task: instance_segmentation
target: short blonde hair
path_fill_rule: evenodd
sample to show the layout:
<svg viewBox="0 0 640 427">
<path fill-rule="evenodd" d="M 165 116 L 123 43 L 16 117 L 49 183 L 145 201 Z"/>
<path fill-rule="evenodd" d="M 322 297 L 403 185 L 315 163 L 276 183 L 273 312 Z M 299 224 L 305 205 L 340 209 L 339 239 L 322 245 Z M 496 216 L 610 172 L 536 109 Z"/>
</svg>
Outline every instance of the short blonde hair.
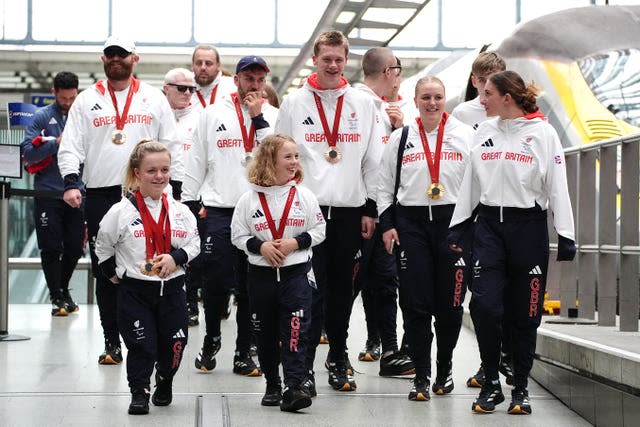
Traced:
<svg viewBox="0 0 640 427">
<path fill-rule="evenodd" d="M 288 135 L 279 133 L 265 137 L 257 148 L 255 156 L 248 168 L 248 179 L 250 183 L 264 187 L 271 186 L 276 184 L 276 165 L 278 152 L 286 141 L 296 144 L 294 140 Z M 299 162 L 294 178 L 298 183 L 302 181 L 303 177 L 303 171 Z"/>
</svg>

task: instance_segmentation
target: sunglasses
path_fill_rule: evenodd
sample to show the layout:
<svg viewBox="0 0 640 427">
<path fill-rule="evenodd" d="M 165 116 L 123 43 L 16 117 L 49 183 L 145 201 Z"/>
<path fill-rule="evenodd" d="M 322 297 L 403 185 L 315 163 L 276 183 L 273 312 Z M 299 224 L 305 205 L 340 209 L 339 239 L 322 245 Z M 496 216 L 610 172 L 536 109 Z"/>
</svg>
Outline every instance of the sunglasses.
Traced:
<svg viewBox="0 0 640 427">
<path fill-rule="evenodd" d="M 173 83 L 167 83 L 168 86 L 172 86 L 176 88 L 179 92 L 184 93 L 188 90 L 192 95 L 195 91 L 196 89 L 196 87 L 192 86 L 181 85 Z"/>
<path fill-rule="evenodd" d="M 104 52 L 104 56 L 109 59 L 111 59 L 115 57 L 116 56 L 123 59 L 128 57 L 128 56 L 132 54 L 121 48 L 107 48 Z"/>
<path fill-rule="evenodd" d="M 385 72 L 388 70 L 395 70 L 395 72 L 396 76 L 400 75 L 402 71 L 402 67 L 400 66 L 389 66 L 391 67 L 387 67 L 384 72 Z"/>
</svg>

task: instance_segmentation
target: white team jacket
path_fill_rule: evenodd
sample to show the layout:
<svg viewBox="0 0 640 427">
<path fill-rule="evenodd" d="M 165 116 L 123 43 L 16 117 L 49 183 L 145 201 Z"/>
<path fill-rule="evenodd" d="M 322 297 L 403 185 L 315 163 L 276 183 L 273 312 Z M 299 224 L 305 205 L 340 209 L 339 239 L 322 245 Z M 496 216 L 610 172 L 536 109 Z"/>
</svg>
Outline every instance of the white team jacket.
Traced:
<svg viewBox="0 0 640 427">
<path fill-rule="evenodd" d="M 466 169 L 458 201 L 450 226 L 455 226 L 470 217 L 474 208 L 480 203 L 489 206 L 501 207 L 532 208 L 536 203 L 544 210 L 550 208 L 553 212 L 554 225 L 557 233 L 574 241 L 574 224 L 571 203 L 568 192 L 564 153 L 555 129 L 544 120 L 537 118 L 529 120 L 522 118 L 504 120 L 494 117 L 482 123 L 475 133 L 474 144 L 471 154 L 471 160 Z"/>
<path fill-rule="evenodd" d="M 129 199 L 123 197 L 119 202 L 112 206 L 101 220 L 95 246 L 95 251 L 100 264 L 115 255 L 116 261 L 116 274 L 121 279 L 126 272 L 127 277 L 143 280 L 162 280 L 156 276 L 146 276 L 141 273 L 141 267 L 146 258 L 146 242 L 142 223 L 139 212 Z M 169 204 L 169 214 L 171 229 L 171 244 L 173 248 L 181 248 L 187 253 L 189 261 L 193 260 L 200 252 L 200 241 L 195 217 L 186 206 L 170 197 L 166 197 Z M 146 197 L 145 202 L 153 218 L 157 221 L 161 210 L 161 201 Z M 185 273 L 183 267 L 178 265 L 178 270 L 163 280 L 170 280 Z"/>
<path fill-rule="evenodd" d="M 224 98 L 237 91 L 237 86 L 235 85 L 233 77 L 227 76 L 223 76 L 221 70 L 210 85 L 202 87 L 198 85 L 198 89 L 204 100 L 207 105 L 206 106 L 202 106 L 201 102 L 196 92 L 192 93 L 191 103 L 196 110 L 203 111 L 209 104 L 213 88 L 217 86 L 216 95 L 213 103 L 218 103 Z"/>
<path fill-rule="evenodd" d="M 312 190 L 321 205 L 339 207 L 358 207 L 364 205 L 367 198 L 375 200 L 376 196 L 377 178 L 381 146 L 377 141 L 381 140 L 376 122 L 376 109 L 368 96 L 352 88 L 347 82 L 338 89 L 322 90 L 311 85 L 308 80 L 304 87 L 291 93 L 283 101 L 275 128 L 275 132 L 289 134 L 297 143 L 300 153 L 300 159 L 305 175 L 303 185 Z M 342 159 L 334 164 L 327 162 L 324 156 L 329 147 L 314 98 L 313 93 L 317 93 L 320 97 L 326 116 L 329 130 L 332 131 L 338 97 L 344 94 L 344 101 L 338 133 L 337 147 L 342 153 Z"/>
<path fill-rule="evenodd" d="M 469 157 L 474 134 L 473 129 L 453 117 L 449 116 L 446 123 L 441 150 L 439 179 L 445 189 L 443 197 L 438 200 L 433 200 L 427 197 L 427 189 L 432 182 L 428 168 L 425 154 L 415 118 L 405 121 L 409 126 L 409 131 L 403 155 L 400 182 L 397 196 L 399 204 L 406 206 L 422 206 L 455 204 L 458 198 L 459 189 Z M 382 157 L 377 204 L 379 216 L 393 203 L 393 194 L 396 176 L 397 153 L 403 129 L 397 129 L 391 136 Z M 431 132 L 427 134 L 431 155 L 435 156 L 438 128 Z"/>
<path fill-rule="evenodd" d="M 58 152 L 58 162 L 61 175 L 79 174 L 81 163 L 85 164 L 82 178 L 88 188 L 108 187 L 122 184 L 126 167 L 133 147 L 142 139 L 156 140 L 167 146 L 171 153 L 171 180 L 183 181 L 184 172 L 182 144 L 178 137 L 173 113 L 165 96 L 161 91 L 143 82 L 139 82 L 139 87 L 133 96 L 128 115 L 128 122 L 124 128 L 127 138 L 126 142 L 120 145 L 112 144 L 112 132 L 116 129 L 115 118 L 115 110 L 105 81 L 101 80 L 80 93 L 71 107 Z M 120 114 L 122 114 L 128 89 L 115 92 Z"/>
<path fill-rule="evenodd" d="M 292 181 L 282 186 L 262 187 L 255 185 L 251 185 L 251 190 L 242 195 L 234 211 L 231 226 L 231 240 L 234 245 L 246 253 L 251 264 L 261 266 L 271 266 L 262 255 L 254 254 L 247 249 L 247 241 L 254 237 L 258 238 L 263 241 L 274 241 L 273 237 L 268 225 L 259 199 L 258 192 L 264 192 L 276 229 L 278 227 L 290 189 L 296 183 Z M 284 266 L 288 266 L 307 262 L 312 256 L 312 247 L 324 241 L 326 224 L 316 198 L 310 190 L 301 186 L 297 186 L 296 191 L 282 238 L 293 238 L 306 231 L 311 237 L 311 247 L 294 251 L 285 258 Z"/>
<path fill-rule="evenodd" d="M 187 157 L 185 165 L 185 176 L 182 189 L 182 201 L 197 200 L 199 193 L 205 206 L 224 208 L 234 207 L 241 195 L 249 189 L 245 168 L 242 163 L 245 158 L 245 151 L 239 121 L 230 95 L 207 107 L 201 115 L 193 136 L 193 144 Z M 254 147 L 265 137 L 273 132 L 272 127 L 278 117 L 278 109 L 265 102 L 262 107 L 262 112 L 265 120 L 269 123 L 270 127 L 256 130 L 255 136 Z M 247 106 L 241 106 L 245 124 L 248 133 L 251 122 Z"/>
<path fill-rule="evenodd" d="M 455 107 L 451 113 L 452 116 L 475 129 L 483 122 L 488 119 L 485 108 L 480 102 L 479 96 L 473 99 L 460 104 Z"/>
</svg>

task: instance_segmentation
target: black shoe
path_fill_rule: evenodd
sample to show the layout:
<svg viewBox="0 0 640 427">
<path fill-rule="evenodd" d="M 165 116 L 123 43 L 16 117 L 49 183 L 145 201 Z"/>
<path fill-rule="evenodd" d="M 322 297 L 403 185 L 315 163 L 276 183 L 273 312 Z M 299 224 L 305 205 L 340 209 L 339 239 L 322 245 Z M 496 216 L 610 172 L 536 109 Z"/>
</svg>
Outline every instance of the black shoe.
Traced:
<svg viewBox="0 0 640 427">
<path fill-rule="evenodd" d="M 149 391 L 145 389 L 139 390 L 133 390 L 132 395 L 131 402 L 128 409 L 128 413 L 132 415 L 145 415 L 149 413 Z"/>
<path fill-rule="evenodd" d="M 505 399 L 499 381 L 497 380 L 493 382 L 486 381 L 482 388 L 478 398 L 476 398 L 472 405 L 472 411 L 479 413 L 492 413 L 495 409 L 495 405 L 502 403 Z"/>
<path fill-rule="evenodd" d="M 105 342 L 105 348 L 103 352 L 99 357 L 98 363 L 102 365 L 115 365 L 120 364 L 123 360 L 120 343 L 118 342 L 113 342 L 107 339 Z"/>
<path fill-rule="evenodd" d="M 219 351 L 221 347 L 221 341 L 220 337 L 215 337 L 215 338 L 205 335 L 203 346 L 201 351 L 195 360 L 195 367 L 202 371 L 209 371 L 213 370 L 216 366 L 216 361 L 215 356 Z"/>
<path fill-rule="evenodd" d="M 442 395 L 450 393 L 454 389 L 454 385 L 452 377 L 452 364 L 450 360 L 447 364 L 442 363 L 442 368 L 440 363 L 437 364 L 437 374 L 436 379 L 432 387 L 432 391 L 437 395 Z"/>
<path fill-rule="evenodd" d="M 156 372 L 155 378 L 156 380 L 156 389 L 153 394 L 151 399 L 153 404 L 156 406 L 168 406 L 172 401 L 172 377 L 162 377 Z"/>
<path fill-rule="evenodd" d="M 233 372 L 240 375 L 252 377 L 261 376 L 262 373 L 248 353 L 240 354 L 236 352 L 233 362 Z"/>
<path fill-rule="evenodd" d="M 380 360 L 380 367 L 379 376 L 396 376 L 411 375 L 415 374 L 415 366 L 411 359 L 403 352 L 399 351 L 396 351 L 386 356 L 383 356 Z"/>
<path fill-rule="evenodd" d="M 430 400 L 429 389 L 429 380 L 425 378 L 421 377 L 417 377 L 413 379 L 413 384 L 408 396 L 408 399 L 412 401 L 426 401 Z"/>
<path fill-rule="evenodd" d="M 188 308 L 188 326 L 191 327 L 199 325 L 199 311 L 197 305 L 193 306 L 194 305 L 189 305 Z"/>
<path fill-rule="evenodd" d="M 52 305 L 51 315 L 57 317 L 64 317 L 68 315 L 67 306 L 65 303 L 64 298 L 63 292 L 61 289 L 54 292 L 50 295 L 50 298 Z"/>
<path fill-rule="evenodd" d="M 501 353 L 501 356 L 498 368 L 499 372 L 505 376 L 506 380 L 505 380 L 507 385 L 513 385 L 513 373 L 511 356 L 506 353 Z"/>
<path fill-rule="evenodd" d="M 467 387 L 480 388 L 484 385 L 485 381 L 485 377 L 484 370 L 482 365 L 481 364 L 476 374 L 469 378 L 466 383 Z"/>
<path fill-rule="evenodd" d="M 328 382 L 334 390 L 341 391 L 355 391 L 357 387 L 355 382 L 352 376 L 347 373 L 347 369 L 344 361 L 339 361 L 337 362 L 328 362 L 328 367 L 329 373 L 328 378 Z"/>
<path fill-rule="evenodd" d="M 354 370 L 349 358 L 348 353 L 348 349 L 345 349 L 344 358 L 343 360 L 345 364 L 345 366 L 347 370 L 347 375 L 353 376 L 354 374 Z M 325 367 L 328 371 L 330 369 L 329 366 L 332 361 L 333 361 L 328 354 L 326 359 L 325 360 Z"/>
<path fill-rule="evenodd" d="M 528 392 L 526 389 L 514 388 L 511 393 L 512 395 L 512 400 L 510 405 L 508 409 L 508 414 L 529 415 L 533 412 L 532 411 L 529 400 Z"/>
<path fill-rule="evenodd" d="M 75 303 L 70 294 L 69 289 L 63 289 L 63 298 L 66 308 L 67 313 L 71 313 L 79 311 L 79 306 Z"/>
<path fill-rule="evenodd" d="M 261 406 L 277 406 L 281 404 L 282 398 L 282 390 L 280 384 L 275 385 L 271 385 L 267 384 L 265 393 L 261 401 Z"/>
<path fill-rule="evenodd" d="M 303 381 L 301 385 L 302 388 L 306 390 L 307 394 L 312 398 L 317 396 L 317 394 L 315 382 L 315 376 L 313 371 L 309 371 L 307 375 Z"/>
<path fill-rule="evenodd" d="M 380 341 L 378 340 L 370 339 L 366 341 L 365 348 L 360 352 L 358 356 L 358 360 L 370 362 L 379 360 L 380 356 Z"/>
<path fill-rule="evenodd" d="M 282 401 L 280 405 L 281 411 L 294 412 L 307 407 L 311 406 L 312 402 L 311 397 L 307 394 L 305 390 L 299 387 L 290 388 L 286 387 L 282 395 Z"/>
</svg>

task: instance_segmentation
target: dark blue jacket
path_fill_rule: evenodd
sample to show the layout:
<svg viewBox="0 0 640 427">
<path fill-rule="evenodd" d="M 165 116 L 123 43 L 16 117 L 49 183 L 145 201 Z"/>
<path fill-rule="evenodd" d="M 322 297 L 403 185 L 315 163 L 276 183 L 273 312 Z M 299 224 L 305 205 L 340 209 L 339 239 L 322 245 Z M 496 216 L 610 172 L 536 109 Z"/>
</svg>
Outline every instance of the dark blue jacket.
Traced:
<svg viewBox="0 0 640 427">
<path fill-rule="evenodd" d="M 58 166 L 57 157 L 58 145 L 55 140 L 48 141 L 44 141 L 36 147 L 33 143 L 33 139 L 39 135 L 57 137 L 62 134 L 67 116 L 62 116 L 58 106 L 55 102 L 36 111 L 32 122 L 25 131 L 25 138 L 21 144 L 22 156 L 30 165 L 44 160 L 51 156 L 52 162 L 44 169 L 35 174 L 34 187 L 37 190 L 64 191 L 64 186 L 63 181 Z"/>
</svg>

